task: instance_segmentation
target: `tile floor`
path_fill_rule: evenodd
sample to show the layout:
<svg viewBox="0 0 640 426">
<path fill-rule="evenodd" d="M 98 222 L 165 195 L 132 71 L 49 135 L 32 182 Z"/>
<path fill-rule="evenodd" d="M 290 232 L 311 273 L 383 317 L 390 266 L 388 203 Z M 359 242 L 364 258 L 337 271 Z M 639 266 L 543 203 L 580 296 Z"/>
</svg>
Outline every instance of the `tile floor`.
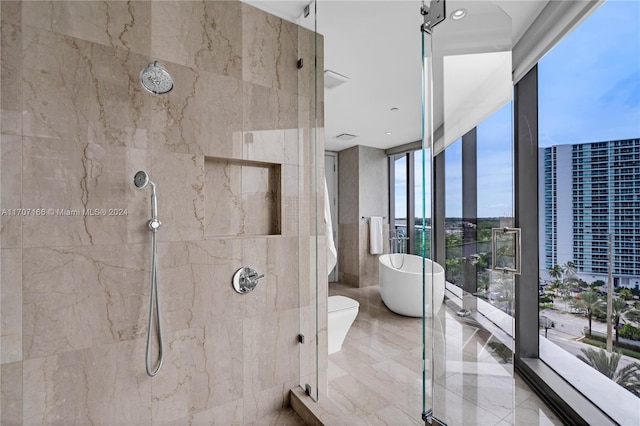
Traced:
<svg viewBox="0 0 640 426">
<path fill-rule="evenodd" d="M 382 303 L 377 286 L 357 289 L 333 283 L 329 287 L 329 295 L 344 295 L 360 301 L 359 315 L 350 330 L 341 351 L 329 356 L 328 395 L 333 401 L 362 420 L 362 424 L 413 425 L 425 425 L 421 419 L 422 405 L 422 324 L 420 318 L 407 318 L 392 313 Z M 450 425 L 561 425 L 559 420 L 513 371 L 510 349 L 471 318 L 456 317 L 457 307 L 449 301 L 433 320 L 428 321 L 428 326 L 445 332 L 434 332 L 435 349 L 433 359 L 428 361 L 428 376 L 433 367 L 437 373 L 433 392 L 428 390 L 427 409 L 434 405 L 436 416 Z M 431 380 L 426 380 L 427 389 L 431 389 Z"/>
<path fill-rule="evenodd" d="M 260 418 L 253 422 L 244 424 L 244 426 L 304 426 L 305 422 L 289 407 L 274 412 Z"/>
</svg>

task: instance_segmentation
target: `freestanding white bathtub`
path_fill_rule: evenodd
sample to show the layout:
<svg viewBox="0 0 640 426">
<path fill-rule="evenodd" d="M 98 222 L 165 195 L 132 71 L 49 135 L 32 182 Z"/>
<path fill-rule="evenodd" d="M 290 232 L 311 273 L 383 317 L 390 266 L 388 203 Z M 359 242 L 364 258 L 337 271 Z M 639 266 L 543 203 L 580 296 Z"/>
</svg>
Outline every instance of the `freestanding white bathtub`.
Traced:
<svg viewBox="0 0 640 426">
<path fill-rule="evenodd" d="M 385 305 L 392 311 L 398 314 L 411 317 L 422 317 L 423 313 L 422 303 L 423 299 L 423 257 L 407 254 L 384 254 L 379 257 L 379 281 L 381 297 Z M 431 296 L 433 288 L 434 307 L 436 315 L 439 310 L 444 298 L 445 282 L 444 267 L 428 259 L 424 259 L 425 277 L 425 316 L 432 317 L 432 309 Z"/>
</svg>

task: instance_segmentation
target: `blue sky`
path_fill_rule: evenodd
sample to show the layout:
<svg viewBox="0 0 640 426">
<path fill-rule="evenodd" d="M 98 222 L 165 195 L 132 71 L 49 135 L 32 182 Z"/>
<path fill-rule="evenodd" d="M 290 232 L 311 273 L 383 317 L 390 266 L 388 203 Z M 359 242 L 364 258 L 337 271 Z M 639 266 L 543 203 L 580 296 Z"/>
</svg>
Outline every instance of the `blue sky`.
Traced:
<svg viewBox="0 0 640 426">
<path fill-rule="evenodd" d="M 584 21 L 539 61 L 539 147 L 640 137 L 640 0 L 609 0 Z M 511 137 L 512 105 L 508 104 L 478 126 L 478 217 L 512 216 L 512 156 Z M 446 217 L 460 217 L 462 213 L 461 200 L 462 177 L 461 144 L 459 140 L 448 147 L 446 153 Z M 405 204 L 404 193 L 406 186 L 405 167 L 396 167 L 396 216 L 401 217 L 400 206 Z M 421 171 L 416 167 L 416 216 L 421 216 Z M 431 213 L 427 204 L 427 217 Z M 426 200 L 431 195 L 427 191 Z"/>
</svg>

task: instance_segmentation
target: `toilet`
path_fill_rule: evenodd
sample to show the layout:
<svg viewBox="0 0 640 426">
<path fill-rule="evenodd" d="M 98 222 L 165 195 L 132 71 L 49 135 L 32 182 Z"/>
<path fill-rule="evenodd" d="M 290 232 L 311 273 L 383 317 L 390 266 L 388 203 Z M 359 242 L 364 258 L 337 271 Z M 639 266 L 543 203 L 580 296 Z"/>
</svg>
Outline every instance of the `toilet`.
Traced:
<svg viewBox="0 0 640 426">
<path fill-rule="evenodd" d="M 359 302 L 350 298 L 343 296 L 330 296 L 328 299 L 328 353 L 331 354 L 340 351 L 345 338 L 359 311 Z"/>
</svg>

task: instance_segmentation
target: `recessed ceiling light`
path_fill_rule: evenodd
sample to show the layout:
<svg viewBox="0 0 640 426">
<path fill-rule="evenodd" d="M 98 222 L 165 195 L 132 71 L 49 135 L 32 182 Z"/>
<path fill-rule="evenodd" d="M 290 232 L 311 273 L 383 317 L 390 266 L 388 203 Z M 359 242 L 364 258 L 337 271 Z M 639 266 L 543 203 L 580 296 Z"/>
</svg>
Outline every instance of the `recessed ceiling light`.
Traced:
<svg viewBox="0 0 640 426">
<path fill-rule="evenodd" d="M 465 9 L 457 9 L 459 10 L 455 10 L 450 16 L 453 20 L 459 20 L 463 19 L 466 15 L 467 14 L 467 10 Z"/>
<path fill-rule="evenodd" d="M 392 110 L 390 111 L 395 112 L 399 110 L 399 108 L 395 107 L 394 107 L 390 109 Z"/>
<path fill-rule="evenodd" d="M 388 132 L 387 130 L 386 135 L 390 135 L 393 133 L 389 131 Z"/>
</svg>

